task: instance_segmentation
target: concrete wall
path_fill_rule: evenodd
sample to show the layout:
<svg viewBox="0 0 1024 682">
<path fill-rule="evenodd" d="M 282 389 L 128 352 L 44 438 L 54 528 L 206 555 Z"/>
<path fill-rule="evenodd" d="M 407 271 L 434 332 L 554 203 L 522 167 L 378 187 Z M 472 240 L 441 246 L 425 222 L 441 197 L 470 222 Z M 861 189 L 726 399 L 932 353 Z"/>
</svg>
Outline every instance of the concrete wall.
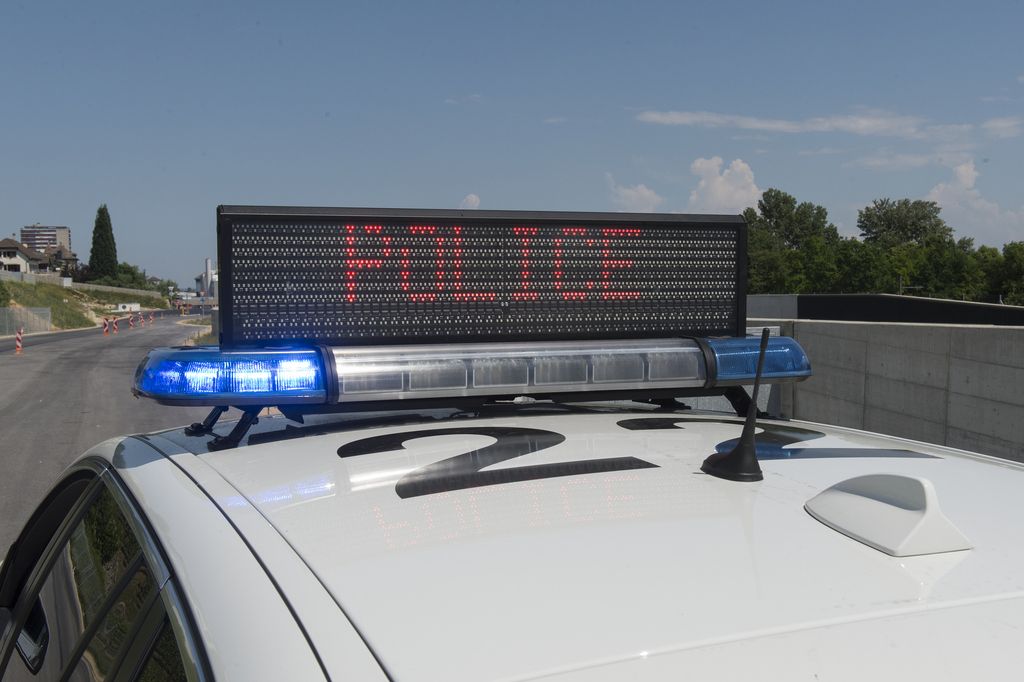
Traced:
<svg viewBox="0 0 1024 682">
<path fill-rule="evenodd" d="M 163 294 L 157 291 L 133 289 L 134 288 L 124 288 L 75 282 L 70 285 L 73 289 L 101 291 L 134 295 L 142 297 L 159 298 L 163 298 Z"/>
<path fill-rule="evenodd" d="M 31 272 L 11 272 L 0 270 L 0 280 L 4 280 L 22 282 L 31 284 L 40 283 L 52 284 L 57 286 L 68 287 L 72 285 L 72 279 L 68 277 L 63 277 L 59 274 L 51 274 Z"/>
<path fill-rule="evenodd" d="M 747 295 L 747 320 L 758 318 L 767 319 L 798 319 L 798 296 L 794 294 L 781 295 L 777 294 L 763 294 L 761 295 Z"/>
<path fill-rule="evenodd" d="M 38 283 L 43 283 L 83 290 L 90 290 L 129 294 L 138 296 L 156 298 L 163 298 L 163 294 L 157 291 L 123 288 L 75 282 L 70 278 L 54 274 L 8 272 L 0 270 L 0 280 L 16 281 L 33 284 Z"/>
<path fill-rule="evenodd" d="M 1024 327 L 1009 327 L 807 321 L 793 321 L 793 335 L 809 354 L 815 376 L 795 386 L 792 399 L 792 417 L 846 426 L 936 443 L 1024 461 Z"/>
</svg>

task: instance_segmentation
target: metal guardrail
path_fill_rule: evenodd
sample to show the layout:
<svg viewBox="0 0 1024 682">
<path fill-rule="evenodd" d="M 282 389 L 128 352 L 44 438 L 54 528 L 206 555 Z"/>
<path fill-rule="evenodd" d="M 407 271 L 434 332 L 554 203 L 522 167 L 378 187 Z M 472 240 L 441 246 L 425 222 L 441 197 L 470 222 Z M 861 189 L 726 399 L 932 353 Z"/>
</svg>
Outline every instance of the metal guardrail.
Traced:
<svg viewBox="0 0 1024 682">
<path fill-rule="evenodd" d="M 42 308 L 5 307 L 0 309 L 0 336 L 14 335 L 19 327 L 23 329 L 25 333 L 46 332 L 51 330 L 51 308 Z"/>
</svg>

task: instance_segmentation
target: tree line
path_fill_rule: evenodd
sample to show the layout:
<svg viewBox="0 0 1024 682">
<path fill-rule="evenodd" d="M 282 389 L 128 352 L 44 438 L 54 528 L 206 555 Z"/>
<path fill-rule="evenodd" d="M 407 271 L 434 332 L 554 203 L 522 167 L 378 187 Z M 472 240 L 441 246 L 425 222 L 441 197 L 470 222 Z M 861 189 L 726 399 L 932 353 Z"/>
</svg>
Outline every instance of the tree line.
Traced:
<svg viewBox="0 0 1024 682">
<path fill-rule="evenodd" d="M 118 262 L 116 246 L 111 219 L 106 204 L 100 204 L 95 217 L 89 263 L 73 273 L 74 280 L 115 287 L 160 291 L 166 294 L 171 290 L 177 289 L 177 284 L 171 280 L 150 281 L 145 271 L 134 265 L 124 262 Z"/>
<path fill-rule="evenodd" d="M 765 191 L 756 209 L 748 208 L 742 213 L 749 226 L 749 293 L 895 293 L 961 300 L 1024 305 L 1024 241 L 1009 242 L 1000 249 L 987 246 L 975 247 L 972 238 L 956 238 L 953 229 L 941 218 L 939 205 L 934 201 L 880 198 L 858 212 L 857 226 L 861 237 L 843 237 L 829 220 L 826 208 L 796 198 L 776 188 Z"/>
</svg>

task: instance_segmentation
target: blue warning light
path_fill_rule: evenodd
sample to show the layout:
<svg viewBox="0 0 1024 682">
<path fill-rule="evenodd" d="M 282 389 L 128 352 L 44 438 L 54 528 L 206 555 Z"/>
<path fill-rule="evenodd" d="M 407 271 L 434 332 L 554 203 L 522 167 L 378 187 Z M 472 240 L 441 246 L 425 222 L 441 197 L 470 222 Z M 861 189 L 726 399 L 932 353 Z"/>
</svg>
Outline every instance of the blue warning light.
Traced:
<svg viewBox="0 0 1024 682">
<path fill-rule="evenodd" d="M 753 383 L 756 372 L 759 353 L 760 339 L 756 337 L 740 337 L 736 338 L 708 339 L 707 342 L 715 357 L 716 370 L 713 374 L 717 386 Z M 769 337 L 761 378 L 766 382 L 773 383 L 779 381 L 799 381 L 812 375 L 810 362 L 805 352 L 796 340 L 788 337 Z"/>
<path fill-rule="evenodd" d="M 327 399 L 324 366 L 319 352 L 312 349 L 293 349 L 242 351 L 223 351 L 216 347 L 179 348 L 154 348 L 136 370 L 134 389 L 135 394 L 170 404 L 225 405 L 324 403 Z"/>
</svg>

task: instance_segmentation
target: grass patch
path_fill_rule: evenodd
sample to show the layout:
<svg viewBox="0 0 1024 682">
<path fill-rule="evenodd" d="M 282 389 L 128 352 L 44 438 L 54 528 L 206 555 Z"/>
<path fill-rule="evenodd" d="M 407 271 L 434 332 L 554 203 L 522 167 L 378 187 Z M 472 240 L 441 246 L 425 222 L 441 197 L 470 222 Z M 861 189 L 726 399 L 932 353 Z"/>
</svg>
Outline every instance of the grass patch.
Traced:
<svg viewBox="0 0 1024 682">
<path fill-rule="evenodd" d="M 191 318 L 183 320 L 182 323 L 184 324 L 202 326 L 212 326 L 212 320 L 210 316 L 195 318 Z"/>
<path fill-rule="evenodd" d="M 86 313 L 85 298 L 74 290 L 49 284 L 30 284 L 15 282 L 5 282 L 5 287 L 8 291 L 12 301 L 23 307 L 36 307 L 51 308 L 51 324 L 58 329 L 70 329 L 94 326 L 94 322 Z"/>
<path fill-rule="evenodd" d="M 150 296 L 143 296 L 129 292 L 112 292 L 89 289 L 76 289 L 75 291 L 87 297 L 97 303 L 104 304 L 139 303 L 145 308 L 152 308 L 165 309 L 169 308 L 169 304 L 166 298 L 162 297 L 158 298 Z"/>
<path fill-rule="evenodd" d="M 113 292 L 67 288 L 51 284 L 4 281 L 0 283 L 0 307 L 14 304 L 27 308 L 36 307 L 51 309 L 51 324 L 58 329 L 71 329 L 95 326 L 97 318 L 112 315 L 107 306 L 122 303 L 139 303 L 145 308 L 168 309 L 169 305 L 167 299 L 142 296 L 128 292 Z M 208 317 L 204 324 L 211 324 Z"/>
<path fill-rule="evenodd" d="M 210 331 L 190 338 L 190 344 L 195 346 L 206 345 L 216 345 L 220 342 Z"/>
</svg>

